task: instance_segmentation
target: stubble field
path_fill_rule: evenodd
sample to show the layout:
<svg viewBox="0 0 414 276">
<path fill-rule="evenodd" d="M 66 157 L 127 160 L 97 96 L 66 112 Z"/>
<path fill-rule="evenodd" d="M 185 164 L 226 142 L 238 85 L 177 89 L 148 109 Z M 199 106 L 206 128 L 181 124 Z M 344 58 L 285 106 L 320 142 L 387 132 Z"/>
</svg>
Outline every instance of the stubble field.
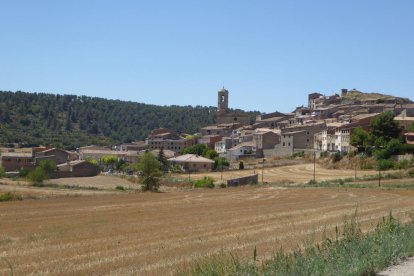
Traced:
<svg viewBox="0 0 414 276">
<path fill-rule="evenodd" d="M 281 183 L 285 182 L 298 183 L 303 183 L 313 179 L 314 171 L 314 164 L 310 163 L 303 164 L 284 166 L 252 170 L 241 170 L 218 172 L 199 173 L 190 175 L 190 179 L 199 179 L 205 176 L 210 176 L 217 180 L 228 180 L 228 179 L 240 177 L 257 173 L 259 174 L 259 181 L 261 181 L 262 173 L 263 171 L 263 181 L 270 183 Z M 333 179 L 355 177 L 355 171 L 351 170 L 335 170 L 323 168 L 318 164 L 315 165 L 315 172 L 316 180 L 319 181 Z M 357 171 L 357 176 L 360 176 L 377 174 L 377 172 L 373 170 L 365 170 L 363 171 Z"/>
<path fill-rule="evenodd" d="M 106 274 L 110 275 L 131 274 L 163 275 L 173 273 L 179 267 L 198 258 L 223 251 L 232 251 L 242 257 L 251 255 L 256 245 L 259 259 L 263 259 L 279 248 L 290 249 L 301 245 L 303 241 L 313 236 L 317 239 L 324 229 L 329 232 L 357 210 L 359 220 L 365 230 L 374 227 L 376 222 L 391 210 L 396 217 L 407 220 L 414 207 L 414 191 L 401 190 L 314 188 L 295 188 L 285 189 L 269 187 L 247 187 L 237 188 L 158 193 L 106 194 L 0 203 L 0 275 L 8 275 L 11 266 L 15 275 L 79 275 Z"/>
</svg>

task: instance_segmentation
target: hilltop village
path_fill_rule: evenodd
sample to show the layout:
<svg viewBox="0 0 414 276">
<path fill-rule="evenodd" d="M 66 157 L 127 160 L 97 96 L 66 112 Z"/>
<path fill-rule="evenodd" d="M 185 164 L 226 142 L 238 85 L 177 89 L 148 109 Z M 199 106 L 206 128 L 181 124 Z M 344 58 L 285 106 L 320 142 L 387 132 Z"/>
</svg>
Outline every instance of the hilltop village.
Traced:
<svg viewBox="0 0 414 276">
<path fill-rule="evenodd" d="M 224 88 L 217 92 L 217 124 L 203 127 L 195 134 L 177 133 L 174 129 L 161 128 L 152 130 L 144 141 L 138 141 L 127 144 L 114 145 L 111 147 L 87 146 L 79 148 L 75 153 L 59 149 L 47 147 L 39 147 L 17 151 L 13 149 L 2 152 L 1 165 L 7 172 L 34 168 L 43 160 L 53 160 L 57 165 L 56 177 L 81 176 L 92 176 L 100 172 L 86 160 L 100 160 L 107 156 L 114 156 L 126 163 L 137 163 L 145 152 L 150 151 L 156 156 L 162 153 L 170 163 L 180 167 L 183 172 L 189 171 L 193 172 L 213 170 L 214 160 L 194 154 L 183 154 L 184 149 L 198 145 L 204 145 L 231 163 L 250 158 L 286 157 L 299 152 L 309 153 L 334 152 L 348 153 L 355 150 L 350 143 L 351 135 L 358 126 L 369 132 L 372 120 L 383 112 L 390 111 L 394 113 L 394 119 L 399 125 L 406 138 L 408 143 L 414 143 L 414 134 L 406 131 L 414 121 L 414 103 L 408 99 L 401 98 L 374 93 L 365 93 L 355 90 L 342 89 L 339 94 L 328 96 L 318 93 L 312 93 L 308 95 L 308 106 L 299 106 L 290 113 L 283 113 L 277 112 L 258 115 L 252 124 L 247 113 L 229 108 L 229 91 Z"/>
</svg>

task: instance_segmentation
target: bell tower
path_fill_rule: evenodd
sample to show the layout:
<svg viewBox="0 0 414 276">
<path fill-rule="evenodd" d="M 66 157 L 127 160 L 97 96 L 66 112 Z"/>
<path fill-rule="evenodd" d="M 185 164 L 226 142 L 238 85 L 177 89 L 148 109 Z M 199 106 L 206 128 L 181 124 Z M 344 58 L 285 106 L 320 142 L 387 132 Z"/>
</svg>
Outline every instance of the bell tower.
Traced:
<svg viewBox="0 0 414 276">
<path fill-rule="evenodd" d="M 229 91 L 227 90 L 223 87 L 219 92 L 218 90 L 218 112 L 222 113 L 228 111 L 228 99 Z"/>
</svg>

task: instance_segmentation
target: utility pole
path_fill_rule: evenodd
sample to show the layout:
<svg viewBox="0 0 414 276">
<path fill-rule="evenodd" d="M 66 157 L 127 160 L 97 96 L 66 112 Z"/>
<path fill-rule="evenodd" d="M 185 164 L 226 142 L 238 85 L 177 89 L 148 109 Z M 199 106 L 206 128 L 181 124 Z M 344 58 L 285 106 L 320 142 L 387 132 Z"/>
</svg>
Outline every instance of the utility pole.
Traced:
<svg viewBox="0 0 414 276">
<path fill-rule="evenodd" d="M 378 180 L 378 185 L 380 188 L 381 184 L 381 169 L 379 166 L 378 168 L 379 175 Z"/>
<path fill-rule="evenodd" d="M 264 182 L 264 164 L 265 160 L 263 157 L 262 164 L 262 185 Z"/>
<path fill-rule="evenodd" d="M 314 159 L 314 166 L 313 179 L 314 185 L 316 182 L 316 152 L 315 150 L 313 155 Z"/>
<path fill-rule="evenodd" d="M 355 162 L 355 173 L 354 178 L 356 181 L 357 177 L 357 168 L 358 162 L 359 161 Z"/>
</svg>

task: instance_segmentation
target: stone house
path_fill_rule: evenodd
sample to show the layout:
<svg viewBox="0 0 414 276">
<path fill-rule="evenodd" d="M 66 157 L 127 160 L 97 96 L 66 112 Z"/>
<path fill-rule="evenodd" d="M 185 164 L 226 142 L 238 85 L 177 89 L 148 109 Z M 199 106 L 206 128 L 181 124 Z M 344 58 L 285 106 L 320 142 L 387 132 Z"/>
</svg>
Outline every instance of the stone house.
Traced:
<svg viewBox="0 0 414 276">
<path fill-rule="evenodd" d="M 320 132 L 315 134 L 314 141 L 314 149 L 318 150 L 319 151 L 328 151 L 332 152 L 337 150 L 336 141 L 337 143 L 338 138 L 335 134 L 337 128 L 343 125 L 342 123 L 328 123 L 325 129 Z"/>
<path fill-rule="evenodd" d="M 231 148 L 236 146 L 236 145 L 240 144 L 240 138 L 238 137 L 223 137 L 221 141 L 215 143 L 215 148 L 214 146 L 215 151 L 219 153 L 219 154 L 226 153 L 227 150 Z"/>
<path fill-rule="evenodd" d="M 168 129 L 164 128 L 160 128 L 152 131 L 145 141 L 148 146 L 150 150 L 161 149 L 167 150 L 171 150 L 177 153 L 181 152 L 184 148 L 192 146 L 196 144 L 196 139 L 186 139 L 178 135 L 175 131 Z"/>
<path fill-rule="evenodd" d="M 168 159 L 169 162 L 173 165 L 179 165 L 182 169 L 183 171 L 188 172 L 200 172 L 211 171 L 213 168 L 215 162 L 212 160 L 193 154 L 187 154 Z"/>
<path fill-rule="evenodd" d="M 17 171 L 21 169 L 32 169 L 36 167 L 35 159 L 32 152 L 7 152 L 2 154 L 1 159 L 1 165 L 4 169 L 6 172 L 13 171 Z"/>
<path fill-rule="evenodd" d="M 274 150 L 273 156 L 281 157 L 288 156 L 292 155 L 294 152 L 294 137 L 298 135 L 303 135 L 301 134 L 305 131 L 296 131 L 292 132 L 284 132 L 280 135 L 280 139 L 281 139 L 279 144 L 275 145 Z"/>
<path fill-rule="evenodd" d="M 314 149 L 314 139 L 315 134 L 320 132 L 324 130 L 326 126 L 325 122 L 319 122 L 306 124 L 299 126 L 285 128 L 280 131 L 282 136 L 285 134 L 290 133 L 290 135 L 293 135 L 293 146 L 294 150 L 310 149 Z"/>
<path fill-rule="evenodd" d="M 255 133 L 253 135 L 253 141 L 257 149 L 263 150 L 270 149 L 274 148 L 277 143 L 278 145 L 281 141 L 280 133 L 281 132 L 277 133 L 274 131 L 263 129 L 257 129 Z"/>
<path fill-rule="evenodd" d="M 144 142 L 146 141 L 138 141 L 140 142 L 128 143 L 122 144 L 116 147 L 118 148 L 115 149 L 119 149 L 121 151 L 136 151 L 136 152 L 149 149 L 149 146 Z"/>
<path fill-rule="evenodd" d="M 236 146 L 231 148 L 226 151 L 226 159 L 233 161 L 249 157 L 255 157 L 256 153 L 256 148 L 254 143 L 252 142 L 244 142 L 246 143 L 241 143 Z"/>
<path fill-rule="evenodd" d="M 239 123 L 230 123 L 228 124 L 223 124 L 207 126 L 200 129 L 202 136 L 215 135 L 223 137 L 227 137 L 232 136 L 234 130 L 239 129 L 242 125 Z"/>
<path fill-rule="evenodd" d="M 59 149 L 55 148 L 51 148 L 46 150 L 34 153 L 36 165 L 40 164 L 41 161 L 45 160 L 49 160 L 53 161 L 57 164 L 59 164 L 66 163 L 69 159 L 70 161 L 70 154 L 66 151 Z"/>
<path fill-rule="evenodd" d="M 221 141 L 222 137 L 223 136 L 217 135 L 205 135 L 198 139 L 198 144 L 204 144 L 208 146 L 209 148 L 214 149 L 217 142 Z"/>
<path fill-rule="evenodd" d="M 57 178 L 66 177 L 90 177 L 98 175 L 100 171 L 99 170 L 98 166 L 95 165 L 88 162 L 84 160 L 78 160 L 76 161 L 72 161 L 57 165 L 57 170 L 55 174 L 56 179 Z"/>
</svg>

